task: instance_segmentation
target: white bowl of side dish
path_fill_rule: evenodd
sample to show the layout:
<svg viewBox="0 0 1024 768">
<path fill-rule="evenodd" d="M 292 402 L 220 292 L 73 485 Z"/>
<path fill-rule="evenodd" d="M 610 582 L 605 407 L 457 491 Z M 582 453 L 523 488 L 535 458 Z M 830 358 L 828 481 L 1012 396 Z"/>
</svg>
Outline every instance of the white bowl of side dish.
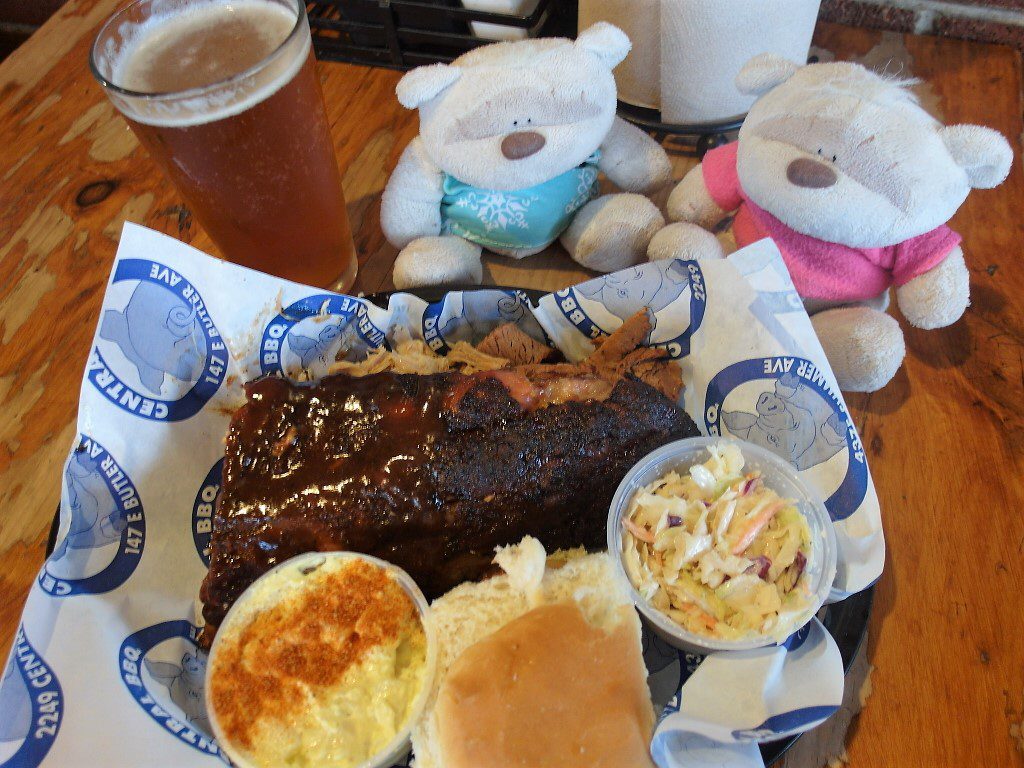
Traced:
<svg viewBox="0 0 1024 768">
<path fill-rule="evenodd" d="M 799 477 L 795 469 L 773 453 L 745 441 L 715 437 L 697 437 L 670 443 L 642 458 L 624 477 L 611 501 L 607 532 L 608 548 L 640 614 L 651 629 L 672 646 L 688 652 L 703 654 L 719 651 L 741 651 L 777 644 L 808 623 L 826 601 L 836 574 L 837 546 L 833 524 L 822 501 Z M 806 559 L 798 569 L 778 576 L 776 584 L 767 579 L 771 560 L 758 558 L 742 575 L 754 572 L 775 587 L 788 577 L 792 581 L 790 611 L 777 610 L 777 624 L 770 631 L 717 629 L 715 617 L 698 608 L 722 607 L 715 596 L 724 582 L 714 584 L 720 573 L 714 576 L 709 584 L 693 580 L 688 583 L 701 587 L 693 612 L 707 618 L 702 631 L 695 631 L 669 616 L 669 610 L 692 626 L 693 621 L 676 610 L 677 583 L 643 581 L 643 574 L 651 573 L 644 564 L 638 576 L 637 562 L 643 562 L 644 555 L 627 552 L 630 547 L 659 559 L 655 570 L 667 562 L 679 562 L 700 546 L 669 561 L 664 550 L 654 555 L 656 537 L 663 533 L 666 525 L 640 528 L 633 522 L 640 501 L 649 501 L 652 493 L 658 493 L 658 483 L 675 471 L 684 482 L 691 478 L 691 468 L 711 460 L 710 448 L 723 452 L 728 445 L 742 454 L 744 476 L 731 478 L 735 482 L 719 495 L 735 499 L 749 486 L 770 497 L 761 507 L 767 507 L 773 499 L 794 520 L 793 507 L 806 522 L 799 554 Z M 725 517 L 712 503 L 692 497 L 684 503 L 700 503 L 712 513 Z M 680 516 L 666 512 L 670 527 L 681 525 Z M 740 550 L 732 560 L 741 565 L 744 551 Z M 731 519 L 720 533 L 725 539 Z M 745 479 L 759 474 L 760 483 Z M 700 470 L 694 470 L 700 480 L 706 475 Z M 665 604 L 669 593 L 673 602 L 669 608 Z M 728 630 L 732 637 L 715 636 Z M 684 539 L 692 548 L 694 536 Z M 678 483 L 667 483 L 668 488 L 679 488 Z M 623 518 L 629 518 L 629 530 L 624 525 Z M 734 552 L 727 549 L 725 559 Z M 706 600 L 715 600 L 713 607 Z"/>
<path fill-rule="evenodd" d="M 236 600 L 218 631 L 210 651 L 207 665 L 206 708 L 217 743 L 238 768 L 265 768 L 270 765 L 331 766 L 338 768 L 391 768 L 409 749 L 411 728 L 420 719 L 431 696 L 436 674 L 437 643 L 427 601 L 413 580 L 402 569 L 375 557 L 352 552 L 311 552 L 291 558 L 262 575 Z M 265 723 L 252 725 L 262 713 Z"/>
</svg>

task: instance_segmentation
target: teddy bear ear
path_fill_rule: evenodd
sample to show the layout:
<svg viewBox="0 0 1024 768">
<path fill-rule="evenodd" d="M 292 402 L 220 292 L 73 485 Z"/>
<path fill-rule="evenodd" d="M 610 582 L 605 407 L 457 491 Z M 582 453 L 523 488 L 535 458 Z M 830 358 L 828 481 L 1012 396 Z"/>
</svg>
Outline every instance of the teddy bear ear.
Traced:
<svg viewBox="0 0 1024 768">
<path fill-rule="evenodd" d="M 576 47 L 587 51 L 598 57 L 610 70 L 624 59 L 631 49 L 631 43 L 627 35 L 619 28 L 607 22 L 597 22 L 580 33 L 575 42 Z"/>
<path fill-rule="evenodd" d="M 1007 177 L 1012 163 L 1013 153 L 1009 143 L 1002 134 L 990 128 L 976 125 L 962 124 L 941 128 L 940 135 L 955 161 L 965 172 L 972 187 L 985 189 L 997 186 Z"/>
<path fill-rule="evenodd" d="M 455 66 L 438 63 L 419 67 L 413 69 L 403 76 L 396 87 L 396 94 L 399 101 L 403 106 L 409 109 L 415 109 L 434 98 L 460 78 L 461 70 Z"/>
<path fill-rule="evenodd" d="M 801 66 L 776 54 L 764 53 L 750 59 L 740 70 L 735 79 L 735 85 L 740 92 L 747 95 L 760 96 L 791 78 Z"/>
</svg>

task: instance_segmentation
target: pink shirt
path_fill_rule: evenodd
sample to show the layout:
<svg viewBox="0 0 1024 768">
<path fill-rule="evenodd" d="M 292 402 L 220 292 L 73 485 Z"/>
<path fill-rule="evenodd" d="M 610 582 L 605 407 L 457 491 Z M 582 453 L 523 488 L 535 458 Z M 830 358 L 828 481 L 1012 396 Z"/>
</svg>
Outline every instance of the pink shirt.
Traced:
<svg viewBox="0 0 1024 768">
<path fill-rule="evenodd" d="M 708 151 L 702 163 L 705 184 L 713 200 L 723 210 L 736 212 L 732 228 L 738 246 L 743 247 L 766 237 L 773 239 L 786 263 L 796 290 L 802 297 L 847 302 L 864 300 L 877 296 L 892 286 L 898 287 L 936 266 L 961 242 L 960 236 L 945 225 L 893 246 L 859 249 L 825 241 L 797 232 L 751 201 L 740 187 L 737 170 L 737 142 Z"/>
</svg>

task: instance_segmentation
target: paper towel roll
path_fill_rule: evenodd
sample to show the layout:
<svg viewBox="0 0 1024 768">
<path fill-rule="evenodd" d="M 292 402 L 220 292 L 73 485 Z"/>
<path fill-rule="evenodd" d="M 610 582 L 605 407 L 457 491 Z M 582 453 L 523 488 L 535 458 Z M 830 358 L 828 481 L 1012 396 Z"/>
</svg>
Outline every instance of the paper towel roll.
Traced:
<svg viewBox="0 0 1024 768">
<path fill-rule="evenodd" d="M 744 115 L 754 101 L 753 97 L 741 94 L 735 89 L 734 79 L 742 65 L 755 55 L 769 51 L 801 63 L 806 59 L 821 0 L 660 0 L 661 114 L 665 122 L 692 124 L 716 122 Z"/>
<path fill-rule="evenodd" d="M 582 31 L 598 21 L 605 21 L 620 27 L 632 41 L 632 48 L 625 60 L 617 66 L 614 72 L 619 99 L 630 104 L 658 109 L 660 105 L 660 69 L 661 65 L 660 42 L 660 20 L 662 0 L 579 0 L 578 13 L 578 30 Z"/>
</svg>

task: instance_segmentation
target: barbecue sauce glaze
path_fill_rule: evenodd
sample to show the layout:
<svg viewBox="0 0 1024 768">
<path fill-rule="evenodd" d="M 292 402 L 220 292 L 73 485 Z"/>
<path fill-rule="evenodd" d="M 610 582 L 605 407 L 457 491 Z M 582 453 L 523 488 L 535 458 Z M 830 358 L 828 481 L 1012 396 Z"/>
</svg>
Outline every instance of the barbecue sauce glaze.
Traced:
<svg viewBox="0 0 1024 768">
<path fill-rule="evenodd" d="M 666 397 L 640 381 L 582 380 L 552 388 L 511 370 L 470 376 L 454 373 L 423 375 L 384 373 L 358 378 L 339 375 L 300 385 L 272 376 L 247 384 L 248 402 L 234 415 L 227 439 L 222 489 L 213 520 L 210 569 L 201 592 L 206 620 L 213 632 L 237 596 L 261 574 L 294 555 L 313 550 L 354 550 L 374 555 L 403 567 L 431 599 L 467 579 L 478 579 L 490 569 L 494 548 L 533 534 L 549 551 L 576 546 L 601 547 L 608 505 L 621 476 L 643 455 L 666 442 L 699 433 L 687 415 Z"/>
</svg>

